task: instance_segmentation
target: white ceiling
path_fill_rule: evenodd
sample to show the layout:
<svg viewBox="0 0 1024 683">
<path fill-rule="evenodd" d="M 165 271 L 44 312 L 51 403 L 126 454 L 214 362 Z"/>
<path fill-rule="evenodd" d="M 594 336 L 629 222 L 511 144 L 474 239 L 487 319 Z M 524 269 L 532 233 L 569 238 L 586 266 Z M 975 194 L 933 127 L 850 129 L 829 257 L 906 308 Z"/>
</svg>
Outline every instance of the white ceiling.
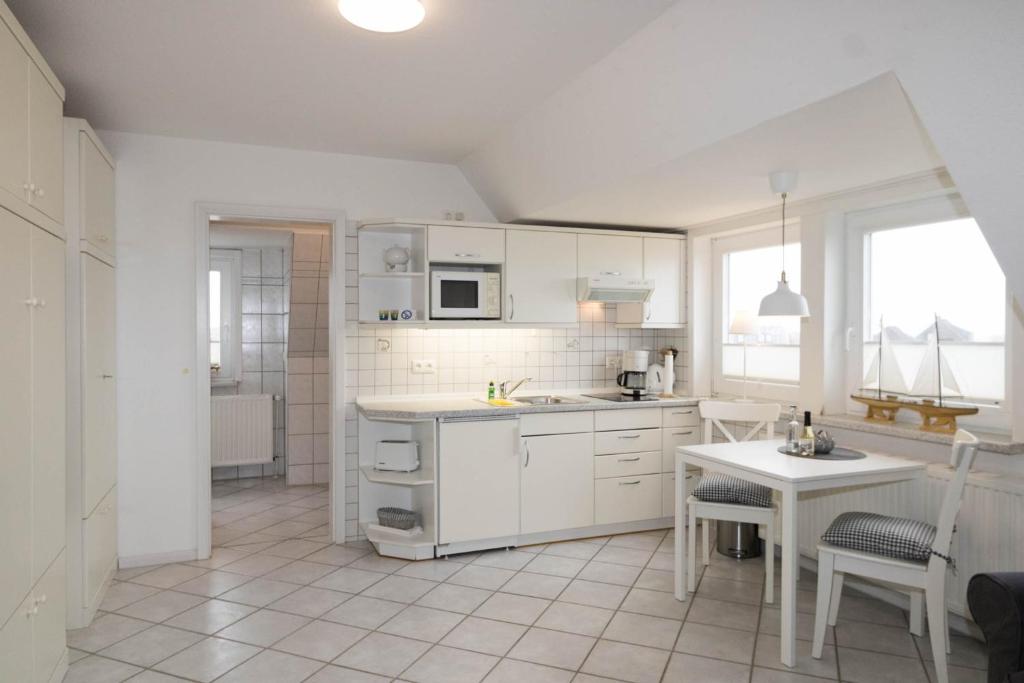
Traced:
<svg viewBox="0 0 1024 683">
<path fill-rule="evenodd" d="M 673 0 L 422 0 L 428 11 L 424 23 L 407 33 L 387 35 L 362 31 L 344 21 L 330 0 L 6 0 L 68 90 L 67 114 L 88 118 L 95 128 L 397 158 L 452 162 L 461 159 L 503 126 L 508 125 L 659 15 Z"/>
</svg>

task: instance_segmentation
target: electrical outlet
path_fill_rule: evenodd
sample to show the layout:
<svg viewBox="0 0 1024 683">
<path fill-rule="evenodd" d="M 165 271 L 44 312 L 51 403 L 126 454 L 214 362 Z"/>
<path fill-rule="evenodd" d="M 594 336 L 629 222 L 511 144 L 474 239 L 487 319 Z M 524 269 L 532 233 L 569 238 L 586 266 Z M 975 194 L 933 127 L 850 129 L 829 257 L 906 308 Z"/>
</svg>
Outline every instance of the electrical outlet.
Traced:
<svg viewBox="0 0 1024 683">
<path fill-rule="evenodd" d="M 376 341 L 376 350 L 379 352 L 389 352 L 391 347 L 391 343 L 389 339 L 379 338 Z"/>
<path fill-rule="evenodd" d="M 621 358 L 617 355 L 607 355 L 606 358 L 606 368 L 617 369 L 620 367 Z"/>
<path fill-rule="evenodd" d="M 566 342 L 566 351 L 578 351 L 580 346 L 579 338 L 575 337 L 569 337 Z"/>
<path fill-rule="evenodd" d="M 435 360 L 431 359 L 418 359 L 416 360 L 412 360 L 410 370 L 414 374 L 436 374 L 437 370 L 437 364 Z"/>
</svg>

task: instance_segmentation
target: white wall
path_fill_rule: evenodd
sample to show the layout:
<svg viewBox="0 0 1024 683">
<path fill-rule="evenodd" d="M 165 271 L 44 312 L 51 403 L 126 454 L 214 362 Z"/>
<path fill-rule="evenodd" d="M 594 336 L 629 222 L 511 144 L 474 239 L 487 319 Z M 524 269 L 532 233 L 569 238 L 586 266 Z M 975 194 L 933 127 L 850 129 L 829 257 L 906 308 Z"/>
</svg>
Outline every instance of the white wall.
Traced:
<svg viewBox="0 0 1024 683">
<path fill-rule="evenodd" d="M 462 210 L 468 220 L 493 220 L 493 216 L 454 166 L 110 132 L 100 134 L 117 161 L 117 235 L 119 519 L 119 553 L 123 558 L 183 555 L 196 548 L 195 449 L 195 311 L 194 214 L 196 201 L 304 208 L 342 209 L 350 219 L 392 215 L 440 218 L 445 210 Z"/>
<path fill-rule="evenodd" d="M 462 164 L 472 182 L 503 221 L 525 216 L 537 217 L 575 197 L 619 185 L 753 126 L 831 96 L 890 71 L 897 76 L 998 259 L 1017 298 L 1024 299 L 1024 240 L 1019 240 L 1019 221 L 1024 212 L 1024 164 L 1024 139 L 1019 126 L 1024 117 L 1024 3 L 998 0 L 910 0 L 871 4 L 784 0 L 768 3 L 681 0 L 660 17 L 468 157 Z M 764 177 L 771 162 L 783 166 L 793 162 L 780 156 L 753 166 L 750 159 L 736 159 L 736 173 Z"/>
</svg>

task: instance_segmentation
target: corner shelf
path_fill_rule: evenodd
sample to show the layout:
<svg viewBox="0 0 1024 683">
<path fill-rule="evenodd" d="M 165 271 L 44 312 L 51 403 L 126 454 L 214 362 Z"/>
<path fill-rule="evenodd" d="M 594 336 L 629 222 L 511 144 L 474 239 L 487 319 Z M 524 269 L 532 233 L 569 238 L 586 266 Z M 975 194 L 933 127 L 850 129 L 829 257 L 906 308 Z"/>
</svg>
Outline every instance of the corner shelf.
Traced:
<svg viewBox="0 0 1024 683">
<path fill-rule="evenodd" d="M 360 466 L 360 470 L 367 480 L 374 483 L 404 486 L 422 486 L 434 484 L 434 480 L 423 469 L 412 472 L 381 471 L 376 470 L 371 466 Z"/>
<path fill-rule="evenodd" d="M 422 532 L 414 536 L 410 537 L 400 534 L 390 534 L 371 526 L 370 522 L 360 522 L 359 524 L 368 541 L 373 544 L 381 555 L 413 560 L 433 559 L 435 542 L 432 528 L 424 528 Z"/>
</svg>

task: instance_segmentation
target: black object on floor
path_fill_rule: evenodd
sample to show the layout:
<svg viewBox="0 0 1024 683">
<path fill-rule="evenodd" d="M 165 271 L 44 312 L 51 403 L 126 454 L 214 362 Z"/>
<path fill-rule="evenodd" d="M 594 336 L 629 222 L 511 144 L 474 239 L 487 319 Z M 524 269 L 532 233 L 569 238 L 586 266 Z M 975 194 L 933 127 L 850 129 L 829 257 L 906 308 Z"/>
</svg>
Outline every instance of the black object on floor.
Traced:
<svg viewBox="0 0 1024 683">
<path fill-rule="evenodd" d="M 971 578 L 967 591 L 968 605 L 974 620 L 983 631 L 989 656 L 988 669 L 988 683 L 1024 683 L 1024 572 L 997 572 L 977 574 Z"/>
</svg>

